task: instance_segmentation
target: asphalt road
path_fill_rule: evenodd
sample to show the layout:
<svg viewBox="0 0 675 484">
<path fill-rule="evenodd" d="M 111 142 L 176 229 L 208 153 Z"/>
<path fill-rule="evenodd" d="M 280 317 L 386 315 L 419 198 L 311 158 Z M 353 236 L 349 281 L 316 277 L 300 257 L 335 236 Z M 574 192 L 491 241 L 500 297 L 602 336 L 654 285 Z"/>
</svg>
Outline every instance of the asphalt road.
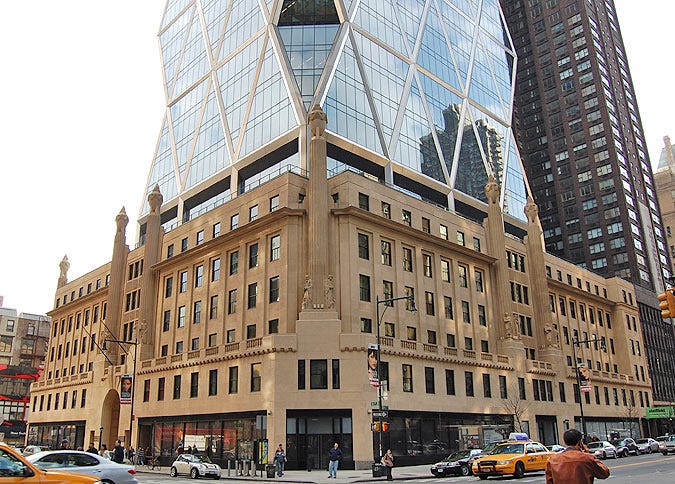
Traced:
<svg viewBox="0 0 675 484">
<path fill-rule="evenodd" d="M 650 484 L 668 484 L 675 483 L 675 455 L 664 456 L 660 454 L 651 454 L 617 459 L 610 459 L 603 461 L 610 469 L 611 473 L 610 477 L 606 482 L 610 484 L 632 484 L 643 481 L 648 480 Z M 443 483 L 448 484 L 457 483 L 500 482 L 511 482 L 515 484 L 535 483 L 540 484 L 545 483 L 545 477 L 543 472 L 528 474 L 523 478 L 519 480 L 512 477 L 490 478 L 486 481 L 481 481 L 476 477 L 452 477 L 436 478 L 432 476 L 405 480 L 399 478 L 394 480 L 400 482 L 429 483 Z M 185 484 L 190 483 L 195 484 L 195 481 L 187 477 L 170 478 L 166 475 L 161 475 L 145 473 L 136 474 L 140 484 Z M 238 480 L 239 483 L 252 482 L 265 482 L 265 478 L 253 478 L 255 479 Z M 342 483 L 347 484 L 356 482 L 355 480 L 346 478 L 342 479 L 338 478 L 334 484 Z M 228 481 L 227 477 L 223 477 L 219 482 Z M 205 482 L 216 482 L 209 479 L 201 479 Z M 379 478 L 371 482 L 383 482 Z M 292 483 L 292 479 L 284 482 Z M 604 481 L 596 480 L 596 484 Z M 357 482 L 364 482 L 362 479 Z"/>
</svg>

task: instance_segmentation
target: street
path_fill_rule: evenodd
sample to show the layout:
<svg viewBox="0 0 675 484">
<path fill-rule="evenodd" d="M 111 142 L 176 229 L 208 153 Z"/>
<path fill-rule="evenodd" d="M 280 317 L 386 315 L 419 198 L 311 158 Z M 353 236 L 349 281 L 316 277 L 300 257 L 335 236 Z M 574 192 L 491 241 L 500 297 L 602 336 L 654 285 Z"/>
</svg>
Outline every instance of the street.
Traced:
<svg viewBox="0 0 675 484">
<path fill-rule="evenodd" d="M 615 484 L 631 484 L 647 479 L 654 484 L 675 482 L 675 456 L 664 456 L 660 454 L 652 454 L 618 459 L 610 459 L 603 461 L 612 471 L 608 482 Z M 360 475 L 346 474 L 334 480 L 327 480 L 325 475 L 320 472 L 309 474 L 305 472 L 280 478 L 268 479 L 259 477 L 255 478 L 237 478 L 238 481 L 296 482 L 310 483 L 315 482 L 343 482 L 347 483 L 364 482 L 383 482 L 385 479 L 373 479 L 364 474 Z M 482 482 L 476 477 L 450 477 L 436 478 L 429 474 L 426 478 L 424 469 L 419 466 L 413 468 L 406 468 L 394 469 L 394 479 L 400 482 L 439 483 Z M 195 481 L 188 477 L 168 478 L 168 468 L 166 473 L 158 474 L 140 472 L 136 475 L 140 483 L 155 484 L 166 484 L 167 480 L 176 484 L 181 484 Z M 489 478 L 487 482 L 544 483 L 545 479 L 543 471 L 532 474 L 527 474 L 523 479 L 517 480 L 511 476 L 499 478 Z M 221 480 L 234 480 L 224 476 Z"/>
</svg>

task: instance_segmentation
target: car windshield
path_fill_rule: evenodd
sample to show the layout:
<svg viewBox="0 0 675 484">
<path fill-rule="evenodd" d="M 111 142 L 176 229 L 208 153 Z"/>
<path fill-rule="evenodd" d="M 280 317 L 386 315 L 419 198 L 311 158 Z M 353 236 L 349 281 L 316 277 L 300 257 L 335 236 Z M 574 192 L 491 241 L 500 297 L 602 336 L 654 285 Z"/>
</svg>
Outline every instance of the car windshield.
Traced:
<svg viewBox="0 0 675 484">
<path fill-rule="evenodd" d="M 489 455 L 506 454 L 520 454 L 524 453 L 524 444 L 503 444 L 499 445 L 489 453 Z"/>
<path fill-rule="evenodd" d="M 194 455 L 193 457 L 193 461 L 197 463 L 212 463 L 207 455 Z"/>
<path fill-rule="evenodd" d="M 448 461 L 452 461 L 462 459 L 468 457 L 470 453 L 470 450 L 461 450 L 463 451 L 458 451 L 451 454 L 444 460 Z"/>
<path fill-rule="evenodd" d="M 642 439 L 637 439 L 636 443 L 648 443 L 648 439 L 644 438 L 640 438 Z"/>
<path fill-rule="evenodd" d="M 482 454 L 486 455 L 491 453 L 498 444 L 493 442 L 486 445 L 482 452 Z"/>
</svg>

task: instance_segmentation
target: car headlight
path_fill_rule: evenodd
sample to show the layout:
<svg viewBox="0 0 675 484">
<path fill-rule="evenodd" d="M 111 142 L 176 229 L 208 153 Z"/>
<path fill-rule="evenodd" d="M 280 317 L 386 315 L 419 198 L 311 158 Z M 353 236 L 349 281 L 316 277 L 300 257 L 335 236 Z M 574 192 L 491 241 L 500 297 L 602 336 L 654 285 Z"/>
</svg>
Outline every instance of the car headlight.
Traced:
<svg viewBox="0 0 675 484">
<path fill-rule="evenodd" d="M 497 461 L 497 464 L 500 465 L 507 465 L 511 462 L 507 460 L 500 460 L 502 461 Z"/>
</svg>

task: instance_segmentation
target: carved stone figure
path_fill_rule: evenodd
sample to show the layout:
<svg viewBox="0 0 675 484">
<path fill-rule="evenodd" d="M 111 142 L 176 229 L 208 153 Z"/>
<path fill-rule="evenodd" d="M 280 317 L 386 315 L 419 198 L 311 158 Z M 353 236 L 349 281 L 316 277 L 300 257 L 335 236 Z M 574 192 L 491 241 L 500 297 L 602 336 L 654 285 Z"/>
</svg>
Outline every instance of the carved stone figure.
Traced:
<svg viewBox="0 0 675 484">
<path fill-rule="evenodd" d="M 547 323 L 544 328 L 545 335 L 546 341 L 546 347 L 558 347 L 558 334 L 552 326 Z"/>
<path fill-rule="evenodd" d="M 310 130 L 312 138 L 324 137 L 325 133 L 325 129 L 327 124 L 327 116 L 318 104 L 312 107 L 309 113 L 308 119 L 309 119 Z"/>
<path fill-rule="evenodd" d="M 325 291 L 326 309 L 333 309 L 335 306 L 334 283 L 334 278 L 333 274 L 329 274 L 326 279 L 325 284 Z"/>
<path fill-rule="evenodd" d="M 59 265 L 60 271 L 60 275 L 58 281 L 58 287 L 62 287 L 67 284 L 67 273 L 69 269 L 70 265 L 67 255 L 65 255 Z"/>
<path fill-rule="evenodd" d="M 505 338 L 508 339 L 512 339 L 513 337 L 513 325 L 511 320 L 511 316 L 507 313 L 504 313 L 503 322 L 504 322 L 505 332 Z"/>
<path fill-rule="evenodd" d="M 528 200 L 525 206 L 524 211 L 528 219 L 528 222 L 531 224 L 535 223 L 538 215 L 538 208 L 534 201 L 532 197 L 528 197 Z"/>
<path fill-rule="evenodd" d="M 307 276 L 306 274 L 305 279 L 302 304 L 302 309 L 306 309 L 311 308 L 312 302 L 312 297 L 311 293 L 312 287 L 312 281 L 308 274 Z"/>
<path fill-rule="evenodd" d="M 499 202 L 500 194 L 500 189 L 499 184 L 497 184 L 493 175 L 489 175 L 489 180 L 485 187 L 485 193 L 490 205 L 496 204 Z"/>
</svg>

